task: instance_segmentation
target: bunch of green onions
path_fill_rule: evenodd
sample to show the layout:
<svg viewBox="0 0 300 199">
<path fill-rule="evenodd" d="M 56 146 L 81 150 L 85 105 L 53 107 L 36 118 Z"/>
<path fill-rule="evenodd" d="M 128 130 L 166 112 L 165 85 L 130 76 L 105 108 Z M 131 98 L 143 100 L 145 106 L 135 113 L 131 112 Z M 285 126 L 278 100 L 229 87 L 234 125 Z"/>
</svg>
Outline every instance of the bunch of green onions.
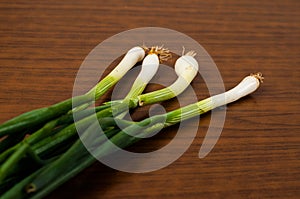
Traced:
<svg viewBox="0 0 300 199">
<path fill-rule="evenodd" d="M 156 115 L 137 122 L 129 121 L 124 118 L 128 109 L 133 109 L 137 107 L 156 103 L 171 99 L 179 95 L 187 88 L 198 72 L 198 65 L 193 51 L 188 52 L 177 59 L 174 68 L 178 77 L 176 81 L 166 88 L 148 93 L 142 94 L 148 83 L 157 71 L 160 62 L 171 58 L 171 53 L 163 47 L 134 47 L 127 52 L 119 64 L 102 80 L 86 94 L 72 98 L 48 107 L 27 112 L 0 125 L 0 135 L 1 139 L 0 146 L 0 192 L 1 198 L 39 198 L 43 197 L 93 163 L 95 159 L 83 145 L 82 140 L 91 143 L 93 154 L 100 158 L 115 152 L 117 145 L 120 149 L 127 147 L 159 130 L 204 113 L 218 107 L 235 101 L 255 91 L 259 86 L 263 78 L 260 73 L 253 74 L 245 78 L 234 88 L 226 92 L 164 114 Z M 107 102 L 94 108 L 89 108 L 90 104 L 97 100 L 122 78 L 136 63 L 143 60 L 142 68 L 126 97 L 121 100 Z M 103 131 L 102 135 L 97 134 L 99 124 Z M 83 132 L 79 138 L 77 132 Z"/>
</svg>

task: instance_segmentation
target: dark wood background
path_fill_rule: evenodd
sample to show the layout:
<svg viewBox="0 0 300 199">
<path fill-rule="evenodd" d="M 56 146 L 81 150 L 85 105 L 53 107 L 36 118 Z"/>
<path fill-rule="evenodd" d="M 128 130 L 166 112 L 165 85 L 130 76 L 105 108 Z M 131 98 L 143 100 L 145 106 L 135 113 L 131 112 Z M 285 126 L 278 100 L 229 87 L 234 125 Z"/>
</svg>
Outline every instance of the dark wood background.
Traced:
<svg viewBox="0 0 300 199">
<path fill-rule="evenodd" d="M 234 104 L 228 106 L 226 121 L 221 137 L 211 153 L 203 159 L 198 159 L 198 152 L 210 121 L 209 114 L 202 118 L 197 136 L 188 151 L 170 166 L 154 172 L 142 174 L 133 174 L 116 171 L 97 162 L 92 166 L 48 196 L 48 198 L 196 198 L 300 198 L 300 139 L 299 110 L 300 46 L 300 0 L 253 1 L 239 0 L 235 1 L 191 0 L 181 1 L 119 1 L 115 0 L 105 1 L 79 1 L 75 0 L 59 1 L 9 1 L 1 0 L 0 5 L 0 123 L 23 112 L 36 108 L 46 106 L 70 97 L 77 70 L 88 53 L 103 40 L 119 32 L 134 28 L 152 26 L 174 29 L 188 35 L 200 43 L 213 58 L 219 69 L 227 89 L 231 88 L 246 75 L 252 72 L 261 71 L 265 77 L 265 82 L 259 90 L 250 96 Z M 172 136 L 159 136 L 149 144 L 155 147 L 169 142 Z M 137 144 L 133 150 L 143 149 L 144 145 Z M 164 132 L 171 135 L 174 129 L 170 128 Z M 196 88 L 202 88 L 196 81 L 192 84 Z M 205 93 L 199 93 L 198 97 L 205 97 Z"/>
</svg>

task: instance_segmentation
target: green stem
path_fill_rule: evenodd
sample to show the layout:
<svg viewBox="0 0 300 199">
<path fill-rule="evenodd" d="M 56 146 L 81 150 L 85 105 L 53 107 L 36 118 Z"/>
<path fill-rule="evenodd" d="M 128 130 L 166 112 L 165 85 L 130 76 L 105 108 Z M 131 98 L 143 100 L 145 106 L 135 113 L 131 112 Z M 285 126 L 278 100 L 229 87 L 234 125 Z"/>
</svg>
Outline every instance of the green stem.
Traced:
<svg viewBox="0 0 300 199">
<path fill-rule="evenodd" d="M 44 167 L 43 167 L 31 174 L 27 177 L 16 184 L 10 189 L 4 193 L 1 197 L 1 199 L 18 199 L 29 198 L 30 195 L 25 190 L 26 185 L 29 183 L 44 170 L 48 167 L 46 166 Z"/>
<path fill-rule="evenodd" d="M 79 162 L 78 159 L 89 155 L 89 154 L 85 147 L 79 138 L 71 147 L 71 148 L 65 153 L 46 170 L 39 175 L 31 184 L 39 191 L 44 189 L 53 180 L 58 178 L 58 176 L 62 176 L 64 172 L 71 170 L 74 167 L 78 166 Z M 106 136 L 110 137 L 116 134 L 119 130 L 114 128 L 106 130 L 105 133 L 100 136 L 94 132 L 98 132 L 98 125 L 99 127 L 98 121 L 96 121 L 86 129 L 86 131 L 81 138 L 90 143 L 94 142 L 98 145 L 104 141 Z M 104 129 L 109 126 L 113 126 L 117 124 L 114 118 L 101 118 L 106 126 Z M 117 123 L 121 123 L 121 125 L 130 125 L 133 123 L 120 120 Z"/>
<path fill-rule="evenodd" d="M 176 124 L 180 122 L 200 115 L 209 111 L 213 109 L 212 103 L 210 98 L 207 98 L 198 102 L 188 105 L 165 114 L 166 118 L 165 126 L 170 126 Z"/>
<path fill-rule="evenodd" d="M 49 136 L 37 143 L 32 147 L 36 154 L 43 154 L 51 152 L 56 149 L 60 146 L 64 145 L 69 141 L 73 139 L 73 140 L 77 138 L 77 131 L 82 132 L 90 126 L 95 120 L 94 116 L 93 115 L 85 118 L 77 122 L 76 124 L 74 123 L 61 130 L 61 131 L 56 134 L 52 136 Z M 104 130 L 107 126 L 111 126 L 116 125 L 116 121 L 112 118 L 99 118 L 99 122 L 101 126 Z"/>
<path fill-rule="evenodd" d="M 0 170 L 0 183 L 2 183 L 4 179 L 14 171 L 14 166 L 15 168 L 16 164 L 25 153 L 26 155 L 29 145 L 27 145 L 23 144 L 11 157 L 6 160 L 4 164 L 1 165 Z"/>
<path fill-rule="evenodd" d="M 0 137 L 14 133 L 18 133 L 24 131 L 32 129 L 34 127 L 53 119 L 66 113 L 72 108 L 72 102 L 79 105 L 86 102 L 91 100 L 91 97 L 86 95 L 82 95 L 84 96 L 80 96 L 66 100 L 64 101 L 45 108 L 36 109 L 26 113 L 20 115 L 0 125 Z"/>
<path fill-rule="evenodd" d="M 22 143 L 19 143 L 14 146 L 8 149 L 2 153 L 0 155 L 0 164 L 1 164 L 12 154 L 16 151 L 21 144 Z"/>
<path fill-rule="evenodd" d="M 33 198 L 41 198 L 46 195 L 60 185 L 71 178 L 90 165 L 95 161 L 94 157 L 89 154 L 79 139 L 62 157 L 37 176 L 34 179 L 28 186 L 34 187 L 37 192 L 33 196 Z M 131 136 L 126 133 L 145 135 L 154 132 L 162 128 L 164 124 L 160 122 L 165 119 L 165 115 L 160 116 L 155 116 L 151 118 L 148 118 L 138 123 L 138 125 L 135 123 L 129 126 L 122 131 L 116 134 L 117 131 L 111 131 L 110 138 L 112 142 L 122 148 L 129 146 L 141 139 L 137 137 Z M 99 157 L 107 155 L 115 151 L 111 148 L 111 143 L 105 142 L 101 145 L 101 143 L 106 139 L 96 139 L 95 143 L 98 147 L 97 146 L 95 150 L 95 154 Z M 96 128 L 92 125 L 83 136 L 87 137 L 82 139 L 88 139 L 90 134 Z M 84 158 L 84 161 L 80 160 L 79 162 L 80 158 Z M 144 127 L 142 131 L 139 130 Z"/>
<path fill-rule="evenodd" d="M 32 147 L 36 154 L 42 154 L 47 151 L 51 151 L 57 147 L 63 144 L 67 141 L 75 137 L 76 135 L 76 128 L 75 124 L 71 124 L 52 136 L 45 137 L 45 138 L 33 145 L 32 146 Z M 90 124 L 88 123 L 85 125 L 87 126 Z"/>
<path fill-rule="evenodd" d="M 73 167 L 69 170 L 64 170 L 62 175 L 61 176 L 56 178 L 47 184 L 47 186 L 42 189 L 38 191 L 33 195 L 32 195 L 31 199 L 40 199 L 44 197 L 61 185 L 75 176 L 83 170 L 93 164 L 96 160 L 91 154 L 87 153 L 81 153 L 81 157 L 80 159 L 76 159 L 78 163 Z M 111 130 L 105 133 L 108 138 L 112 137 L 115 133 L 118 133 L 114 130 Z M 98 144 L 105 140 L 101 138 L 98 138 L 96 142 L 97 143 L 97 147 L 99 146 Z M 28 180 L 27 183 L 31 183 Z M 59 168 L 54 168 L 57 169 L 61 169 Z M 81 140 L 77 141 L 80 142 L 80 141 Z"/>
<path fill-rule="evenodd" d="M 41 140 L 42 139 L 48 136 L 52 133 L 53 128 L 57 125 L 58 121 L 58 119 L 54 119 L 56 120 L 53 120 L 47 123 L 40 129 L 36 132 L 31 135 L 27 138 L 24 140 L 26 140 L 28 144 L 34 144 Z"/>
<path fill-rule="evenodd" d="M 94 96 L 94 99 L 97 100 L 104 94 L 114 85 L 119 81 L 121 77 L 119 78 L 117 78 L 113 77 L 109 75 L 104 78 L 95 86 L 86 94 L 89 95 Z"/>
<path fill-rule="evenodd" d="M 75 97 L 58 103 L 51 106 L 34 110 L 20 115 L 0 125 L 0 137 L 13 133 L 23 131 L 46 122 L 66 113 L 72 109 L 72 103 L 74 108 L 83 104 L 89 104 L 92 100 L 97 100 L 110 88 L 116 83 L 119 79 L 109 76 L 107 76 L 97 84 L 94 88 L 90 90 L 87 94 Z"/>
<path fill-rule="evenodd" d="M 163 128 L 165 119 L 165 115 L 158 115 L 143 120 L 139 122 L 131 124 L 131 125 L 125 128 L 110 138 L 110 141 L 105 142 L 95 150 L 94 155 L 95 156 L 99 158 L 110 154 L 114 152 L 120 148 L 125 148 L 135 143 L 140 140 L 145 136 L 157 131 Z M 118 148 L 117 149 L 114 145 L 118 146 Z"/>
<path fill-rule="evenodd" d="M 75 157 L 79 155 L 83 155 L 80 153 L 85 150 L 85 147 L 80 143 L 82 142 L 75 142 L 75 143 L 72 148 L 73 150 L 69 150 L 60 157 L 59 159 L 54 162 L 33 181 L 30 185 L 30 186 L 34 187 L 37 191 L 41 190 L 49 184 L 54 179 L 61 175 L 64 171 L 70 170 L 79 162 L 74 162 Z"/>
<path fill-rule="evenodd" d="M 145 83 L 142 81 L 138 79 L 136 79 L 130 90 L 124 99 L 124 100 L 128 100 L 132 98 L 136 98 L 137 96 L 141 95 L 145 88 L 146 88 L 147 84 L 148 83 Z"/>
<path fill-rule="evenodd" d="M 155 91 L 138 96 L 139 105 L 142 106 L 143 106 L 160 102 L 170 99 L 176 96 L 174 92 L 169 88 L 168 87 L 160 90 Z"/>
<path fill-rule="evenodd" d="M 84 159 L 77 162 L 81 162 L 78 164 L 70 170 L 65 171 L 63 175 L 60 176 L 62 177 L 57 178 L 52 181 L 45 187 L 39 191 L 32 195 L 31 199 L 39 199 L 43 198 L 54 190 L 61 185 L 75 176 L 83 170 L 88 167 L 93 163 L 94 163 L 96 159 L 92 156 L 92 155 L 88 154 L 84 157 Z M 30 183 L 30 181 L 27 181 L 27 183 Z"/>
<path fill-rule="evenodd" d="M 28 132 L 24 131 L 20 133 L 13 133 L 9 135 L 5 138 L 2 138 L 4 139 L 0 141 L 0 154 L 4 152 L 8 149 L 12 147 L 24 139 L 24 138 L 27 133 Z"/>
</svg>

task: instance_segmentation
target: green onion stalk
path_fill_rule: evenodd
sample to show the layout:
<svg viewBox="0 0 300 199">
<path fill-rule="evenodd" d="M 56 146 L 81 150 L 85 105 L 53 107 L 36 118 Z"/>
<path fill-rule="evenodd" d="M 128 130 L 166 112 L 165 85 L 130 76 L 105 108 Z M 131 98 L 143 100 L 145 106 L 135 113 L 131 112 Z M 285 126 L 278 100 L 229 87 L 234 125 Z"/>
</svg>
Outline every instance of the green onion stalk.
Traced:
<svg viewBox="0 0 300 199">
<path fill-rule="evenodd" d="M 231 103 L 255 91 L 259 86 L 263 78 L 260 72 L 246 77 L 234 88 L 224 93 L 217 95 L 208 98 L 164 114 L 153 116 L 139 122 L 132 123 L 122 119 L 119 120 L 124 122 L 125 129 L 119 129 L 117 133 L 111 133 L 112 129 L 108 125 L 103 128 L 104 134 L 97 137 L 94 133 L 98 124 L 95 123 L 85 130 L 81 138 L 82 139 L 94 140 L 95 147 L 92 154 L 98 158 L 106 156 L 114 152 L 116 147 L 123 148 L 127 147 L 142 139 L 145 136 L 163 128 L 176 124 L 180 122 L 205 113 L 217 107 Z M 17 184 L 5 193 L 2 198 L 6 199 L 11 198 L 24 198 L 28 197 L 35 198 L 42 198 L 63 183 L 68 180 L 93 163 L 95 159 L 86 149 L 80 140 L 77 140 L 76 142 L 65 154 L 55 161 L 32 174 L 22 181 Z M 113 120 L 117 118 L 110 118 Z"/>
<path fill-rule="evenodd" d="M 88 116 L 107 108 L 111 107 L 111 104 L 106 104 L 95 108 L 95 110 L 91 109 L 79 110 L 76 111 L 76 119 L 81 121 L 76 126 L 73 122 L 73 114 L 69 113 L 47 123 L 40 129 L 19 143 L 5 151 L 0 156 L 0 163 L 2 164 L 0 168 L 0 184 L 8 176 L 15 172 L 15 169 L 12 169 L 12 166 L 17 164 L 25 155 L 30 156 L 34 160 L 43 165 L 47 163 L 47 161 L 42 161 L 40 157 L 46 157 L 54 151 L 61 148 L 67 144 L 74 142 L 76 137 L 76 128 L 86 129 L 91 123 Z M 147 84 L 156 73 L 159 65 L 159 55 L 152 53 L 147 55 L 142 64 L 142 69 L 125 99 L 133 97 L 136 97 L 142 93 Z M 102 119 L 102 123 L 105 125 L 109 124 L 108 120 Z M 117 75 L 112 72 L 111 74 Z"/>
<path fill-rule="evenodd" d="M 76 128 L 84 129 L 91 125 L 92 120 L 88 116 L 94 113 L 92 109 L 82 110 L 78 109 L 76 112 L 76 119 L 81 120 L 75 125 L 72 121 L 74 112 L 69 112 L 68 114 L 47 123 L 40 129 L 27 138 L 25 140 L 10 148 L 0 155 L 0 163 L 2 163 L 0 170 L 0 183 L 5 181 L 7 177 L 16 173 L 20 170 L 12 169 L 10 168 L 16 164 L 25 156 L 29 156 L 30 159 L 38 163 L 42 166 L 57 158 L 57 148 L 60 153 L 65 151 L 64 148 L 67 149 L 76 139 Z M 152 47 L 154 48 L 144 50 L 149 52 L 143 62 L 142 69 L 128 94 L 123 101 L 112 102 L 106 103 L 103 105 L 95 108 L 96 113 L 103 110 L 111 108 L 111 106 L 122 102 L 126 102 L 130 99 L 135 98 L 142 93 L 147 84 L 157 71 L 159 65 L 159 61 L 165 60 L 168 56 L 168 50 L 160 47 Z M 105 125 L 109 124 L 108 119 L 99 117 L 99 121 Z M 118 131 L 114 130 L 107 133 L 110 134 Z M 47 161 L 41 160 L 45 158 L 51 159 Z"/>
<path fill-rule="evenodd" d="M 30 136 L 22 142 L 11 148 L 0 155 L 0 162 L 5 162 L 0 168 L 0 181 L 2 181 L 13 172 L 15 172 L 14 169 L 10 169 L 10 167 L 18 162 L 24 154 L 32 156 L 30 157 L 42 165 L 46 165 L 47 161 L 43 161 L 38 157 L 45 155 L 45 153 L 51 153 L 54 148 L 60 148 L 71 141 L 69 139 L 76 135 L 76 128 L 84 129 L 91 125 L 91 117 L 84 118 L 84 116 L 88 116 L 92 112 L 90 110 L 76 111 L 76 117 L 78 120 L 78 113 L 82 119 L 75 125 L 74 123 L 55 131 L 59 133 L 53 133 L 53 128 L 59 124 L 63 124 L 66 125 L 70 119 L 70 114 L 55 120 L 49 122 L 43 127 L 35 133 Z M 161 47 L 155 47 L 148 50 L 150 54 L 144 59 L 143 64 L 147 66 L 142 67 L 142 71 L 137 78 L 128 94 L 122 102 L 123 106 L 133 99 L 143 99 L 144 95 L 140 96 L 147 84 L 156 72 L 159 64 L 159 59 L 163 60 L 170 56 L 168 50 Z M 180 74 L 178 80 L 168 88 L 162 89 L 160 97 L 155 100 L 158 101 L 171 98 L 181 93 L 190 83 L 197 73 L 198 65 L 193 56 L 193 55 L 188 54 L 178 59 L 175 65 L 175 70 L 178 74 L 179 67 L 188 68 L 189 64 L 186 60 L 183 64 L 177 64 L 183 59 L 193 59 L 193 70 L 189 70 Z M 107 120 L 103 117 L 103 111 L 112 112 L 110 111 L 115 103 L 111 102 L 96 108 L 96 112 L 100 112 L 102 114 L 97 114 L 98 118 L 101 123 L 107 124 Z M 157 91 L 146 95 L 150 97 L 159 94 Z M 107 133 L 112 135 L 113 132 L 118 133 L 114 130 Z M 140 105 L 142 103 L 135 103 Z M 117 110 L 122 111 L 122 109 L 118 109 Z"/>
<path fill-rule="evenodd" d="M 141 94 L 149 81 L 153 77 L 149 78 L 150 70 L 149 72 L 150 67 L 143 67 L 141 73 L 139 73 L 143 75 L 138 76 L 127 96 L 122 100 L 117 103 L 109 103 L 111 106 L 101 110 L 96 113 L 96 117 L 102 121 L 101 118 L 110 117 L 115 117 L 122 118 L 123 113 L 127 113 L 128 108 L 132 109 L 137 107 L 164 101 L 175 97 L 183 92 L 188 86 L 197 74 L 198 68 L 198 64 L 194 57 L 196 55 L 192 52 L 188 52 L 187 54 L 182 56 L 178 58 L 175 64 L 175 71 L 178 76 L 177 80 L 169 86 L 160 90 L 159 90 L 144 94 Z M 95 121 L 95 114 L 85 118 L 77 121 L 64 129 L 55 136 L 60 138 L 58 139 L 52 138 L 48 138 L 42 142 L 40 142 L 40 145 L 50 145 L 54 143 L 56 144 L 60 144 L 73 137 L 77 135 L 77 131 L 82 131 L 85 129 Z M 148 65 L 159 64 L 157 56 L 165 55 L 168 51 L 164 49 L 155 47 L 151 49 L 148 56 L 145 58 L 144 62 L 146 66 Z M 77 113 L 74 113 L 74 116 L 77 120 Z"/>
<path fill-rule="evenodd" d="M 127 113 L 128 105 L 129 103 L 129 108 L 133 108 L 139 105 L 140 106 L 162 101 L 172 98 L 178 95 L 185 90 L 197 73 L 198 64 L 193 57 L 194 55 L 189 52 L 178 59 L 175 64 L 175 70 L 178 75 L 178 79 L 173 84 L 166 88 L 156 91 L 141 95 L 140 95 L 156 71 L 159 64 L 158 56 L 168 54 L 167 50 L 155 47 L 151 49 L 149 55 L 144 59 L 143 64 L 147 67 L 142 67 L 142 71 L 137 78 L 127 96 L 121 102 L 115 103 L 112 102 L 103 106 L 97 107 L 96 116 L 100 122 L 105 121 L 100 118 L 111 117 L 123 113 Z M 60 148 L 66 144 L 74 141 L 77 137 L 77 131 L 82 131 L 94 122 L 94 115 L 81 119 L 82 112 L 76 112 L 74 115 L 78 121 L 69 125 L 54 135 L 48 137 L 44 132 L 43 136 L 35 135 L 39 138 L 45 137 L 43 140 L 39 139 L 37 144 L 35 142 L 31 148 L 37 155 L 45 155 L 45 153 L 50 152 L 54 149 Z M 0 169 L 0 173 L 6 173 L 6 171 L 1 172 L 1 167 Z M 78 118 L 78 114 L 80 114 L 80 118 Z M 40 135 L 43 132 L 39 132 Z"/>
<path fill-rule="evenodd" d="M 9 187 L 13 182 L 9 176 L 14 176 L 23 171 L 23 168 L 15 165 L 21 164 L 22 161 L 33 162 L 32 167 L 37 168 L 47 164 L 55 159 L 70 146 L 76 139 L 65 139 L 66 135 L 72 135 L 76 130 L 73 119 L 73 113 L 76 108 L 71 110 L 70 102 L 73 102 L 78 108 L 76 111 L 76 119 L 82 119 L 94 113 L 112 106 L 109 103 L 93 109 L 85 109 L 80 108 L 89 104 L 94 100 L 99 98 L 112 86 L 135 64 L 139 61 L 144 58 L 146 49 L 141 47 L 135 47 L 129 50 L 122 60 L 110 74 L 101 81 L 83 97 L 81 96 L 69 99 L 67 103 L 63 102 L 50 107 L 32 111 L 24 114 L 7 122 L 0 126 L 0 135 L 10 134 L 0 142 L 0 147 L 1 151 L 0 158 L 0 195 L 1 193 L 1 188 Z M 44 117 L 51 118 L 47 116 L 50 112 L 54 112 L 58 109 L 66 107 L 68 103 L 68 112 L 61 115 L 61 112 L 55 114 L 56 118 L 47 122 L 46 120 L 40 119 L 39 123 L 45 123 L 43 127 L 38 130 L 25 139 L 22 140 L 26 133 L 21 132 L 23 137 L 19 136 L 20 134 L 19 130 L 23 130 L 24 126 L 20 126 L 19 122 L 26 124 L 26 128 L 32 130 L 37 123 L 31 118 L 42 118 Z M 137 91 L 144 91 L 140 88 L 146 86 L 140 82 L 137 84 L 136 82 L 131 90 L 132 93 L 141 94 Z M 150 80 L 156 72 L 159 64 L 158 60 L 157 66 L 146 66 L 152 69 L 147 71 L 148 73 L 152 70 L 152 74 L 148 74 Z M 88 97 L 92 100 L 86 100 L 78 101 L 78 99 L 84 99 Z M 19 140 L 12 140 L 18 135 Z M 82 128 L 87 127 L 88 123 L 82 126 Z M 47 161 L 43 160 L 44 158 L 48 159 Z M 15 128 L 18 132 L 14 130 Z"/>
<path fill-rule="evenodd" d="M 98 100 L 101 96 L 121 79 L 130 68 L 132 68 L 135 64 L 143 59 L 145 55 L 145 50 L 141 47 L 134 47 L 128 51 L 124 57 L 114 70 L 110 73 L 94 87 L 90 91 L 83 95 L 71 98 L 48 107 L 37 109 L 20 115 L 0 125 L 0 138 L 6 135 L 23 132 L 27 130 L 31 130 L 37 126 L 41 125 L 68 112 L 72 109 L 72 102 L 74 107 L 80 107 L 81 105 L 89 103 L 94 100 Z"/>
</svg>

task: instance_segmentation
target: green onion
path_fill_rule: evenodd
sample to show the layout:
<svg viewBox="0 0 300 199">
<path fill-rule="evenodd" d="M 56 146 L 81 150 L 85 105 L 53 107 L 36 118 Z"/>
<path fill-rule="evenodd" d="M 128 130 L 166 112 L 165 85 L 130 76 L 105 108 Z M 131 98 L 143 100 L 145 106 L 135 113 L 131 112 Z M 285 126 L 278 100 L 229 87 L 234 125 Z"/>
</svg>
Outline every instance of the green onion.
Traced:
<svg viewBox="0 0 300 199">
<path fill-rule="evenodd" d="M 49 159 L 49 152 L 54 153 L 57 148 L 60 149 L 67 143 L 71 141 L 76 134 L 76 127 L 84 129 L 88 127 L 93 121 L 88 116 L 93 113 L 93 110 L 84 110 L 80 111 L 80 109 L 76 110 L 76 119 L 80 119 L 76 126 L 67 122 L 73 117 L 74 109 L 73 111 L 55 120 L 49 122 L 42 128 L 17 145 L 8 149 L 4 153 L 0 155 L 1 162 L 5 162 L 0 168 L 0 182 L 2 181 L 13 171 L 10 167 L 18 163 L 24 155 L 31 154 L 33 159 L 37 160 L 38 155 L 47 156 Z M 142 93 L 147 84 L 156 73 L 159 65 L 159 58 L 158 54 L 152 52 L 143 60 L 142 69 L 132 87 L 125 100 L 135 97 Z M 134 57 L 128 55 L 132 51 L 137 51 L 134 47 L 123 59 L 119 64 L 102 82 L 106 82 L 107 78 L 112 76 L 119 80 L 130 68 L 129 66 L 133 64 Z M 96 112 L 110 108 L 112 104 L 109 103 L 95 108 Z M 95 92 L 98 93 L 97 89 L 102 86 L 101 82 L 93 88 L 88 94 Z M 99 118 L 103 125 L 107 125 L 109 121 Z M 59 125 L 61 130 L 57 131 L 57 125 Z M 143 48 L 138 47 L 138 50 Z M 64 125 L 69 124 L 68 127 Z"/>
<path fill-rule="evenodd" d="M 94 149 L 94 154 L 98 157 L 106 156 L 115 151 L 113 143 L 119 147 L 122 148 L 129 146 L 142 139 L 144 135 L 150 134 L 164 127 L 164 128 L 202 114 L 215 108 L 235 101 L 255 91 L 259 86 L 263 78 L 261 74 L 257 73 L 258 74 L 251 75 L 245 78 L 234 88 L 222 94 L 216 95 L 198 102 L 161 115 L 156 115 L 139 122 L 132 124 L 121 130 L 113 136 L 107 141 L 102 144 L 103 140 L 100 142 L 92 135 L 96 129 L 94 125 L 87 129 L 84 134 L 82 139 L 88 138 L 91 140 L 95 139 L 95 146 L 99 146 Z M 37 175 L 32 179 L 34 180 L 26 186 L 31 188 L 30 193 L 34 190 L 36 195 L 32 196 L 36 198 L 39 198 L 47 194 L 59 185 L 75 175 L 89 165 L 93 163 L 96 160 L 89 155 L 88 156 L 85 148 L 79 139 L 68 151 L 68 156 L 67 153 Z"/>
<path fill-rule="evenodd" d="M 138 102 L 140 106 L 142 106 L 159 102 L 167 100 L 177 96 L 183 92 L 190 84 L 192 80 L 193 80 L 197 73 L 199 68 L 198 63 L 194 57 L 196 54 L 192 51 L 191 51 L 177 59 L 175 65 L 175 71 L 178 76 L 177 80 L 171 85 L 169 87 L 156 91 L 145 94 L 138 96 Z"/>
<path fill-rule="evenodd" d="M 166 88 L 148 93 L 142 94 L 146 86 L 157 71 L 160 61 L 164 61 L 172 56 L 166 48 L 156 46 L 151 48 L 143 47 L 135 47 L 128 51 L 124 57 L 114 70 L 87 93 L 64 101 L 48 107 L 27 112 L 0 125 L 0 138 L 3 137 L 0 146 L 1 153 L 0 158 L 0 191 L 7 191 L 0 197 L 5 199 L 12 198 L 41 198 L 94 162 L 95 158 L 90 153 L 100 158 L 108 155 L 122 148 L 127 147 L 157 131 L 193 117 L 198 116 L 215 108 L 235 101 L 255 91 L 259 86 L 263 78 L 259 72 L 245 78 L 234 88 L 226 92 L 200 101 L 167 113 L 153 116 L 138 122 L 128 121 L 123 119 L 128 109 L 164 101 L 179 95 L 188 87 L 196 75 L 199 67 L 193 51 L 188 52 L 177 59 L 175 65 L 175 71 L 178 76 L 177 80 Z M 143 60 L 141 71 L 124 99 L 107 102 L 93 109 L 87 109 L 94 101 L 99 99 L 102 95 L 126 74 L 137 62 Z M 81 141 L 91 144 L 88 151 Z M 82 134 L 78 139 L 77 131 Z M 26 133 L 31 135 L 23 139 Z M 17 184 L 11 186 L 15 180 Z M 19 166 L 25 162 L 24 167 Z"/>
<path fill-rule="evenodd" d="M 0 125 L 0 137 L 14 133 L 18 133 L 28 129 L 30 130 L 32 128 L 48 121 L 54 118 L 62 115 L 66 113 L 72 109 L 72 104 L 73 102 L 73 107 L 88 103 L 94 100 L 94 99 L 98 99 L 122 77 L 131 68 L 139 61 L 143 59 L 145 55 L 144 49 L 140 47 L 135 47 L 129 50 L 122 60 L 116 67 L 113 71 L 102 80 L 93 88 L 89 92 L 84 95 L 76 97 L 66 100 L 45 108 L 38 109 L 25 113 L 10 120 Z"/>
</svg>

